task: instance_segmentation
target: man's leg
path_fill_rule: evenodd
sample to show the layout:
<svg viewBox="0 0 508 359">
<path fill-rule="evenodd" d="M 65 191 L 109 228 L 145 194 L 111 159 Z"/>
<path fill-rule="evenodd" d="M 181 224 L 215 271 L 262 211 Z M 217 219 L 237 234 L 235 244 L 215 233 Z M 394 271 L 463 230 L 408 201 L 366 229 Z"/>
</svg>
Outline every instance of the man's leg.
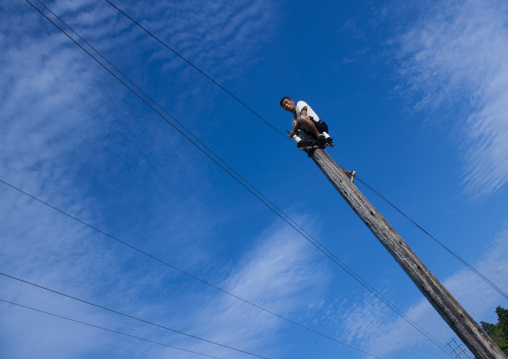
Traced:
<svg viewBox="0 0 508 359">
<path fill-rule="evenodd" d="M 345 175 L 349 178 L 350 178 L 350 179 L 353 184 L 354 180 L 356 174 L 356 171 L 350 171 L 343 169 L 341 169 Z"/>
<path fill-rule="evenodd" d="M 312 135 L 317 139 L 320 133 L 319 132 L 315 125 L 314 121 L 309 118 L 300 118 L 299 120 L 302 125 L 306 131 L 310 133 Z"/>
</svg>

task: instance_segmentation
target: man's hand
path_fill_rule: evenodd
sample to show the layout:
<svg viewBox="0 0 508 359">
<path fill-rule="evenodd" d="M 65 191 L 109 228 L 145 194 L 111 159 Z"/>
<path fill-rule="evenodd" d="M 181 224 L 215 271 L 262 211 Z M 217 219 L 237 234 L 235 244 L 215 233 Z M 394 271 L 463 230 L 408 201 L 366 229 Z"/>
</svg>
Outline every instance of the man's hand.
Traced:
<svg viewBox="0 0 508 359">
<path fill-rule="evenodd" d="M 293 129 L 292 131 L 287 131 L 289 136 L 290 137 L 292 138 L 293 137 L 297 134 L 297 130 Z"/>
</svg>

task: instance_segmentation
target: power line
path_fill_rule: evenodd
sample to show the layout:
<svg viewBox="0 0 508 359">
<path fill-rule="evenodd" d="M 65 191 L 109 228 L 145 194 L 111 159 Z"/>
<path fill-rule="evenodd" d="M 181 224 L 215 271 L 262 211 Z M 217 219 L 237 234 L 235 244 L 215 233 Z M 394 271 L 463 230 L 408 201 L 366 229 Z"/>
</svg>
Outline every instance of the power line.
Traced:
<svg viewBox="0 0 508 359">
<path fill-rule="evenodd" d="M 0 179 L 0 182 L 9 187 L 64 215 L 117 242 L 143 255 L 185 275 L 204 284 L 245 303 L 297 326 L 313 333 L 362 353 L 372 357 L 380 359 L 379 357 L 352 346 L 346 343 L 322 333 L 308 327 L 293 320 L 292 320 L 236 295 L 194 275 L 165 261 L 146 252 L 100 229 L 40 199 Z M 343 262 L 342 264 L 347 267 Z"/>
<path fill-rule="evenodd" d="M 500 294 L 508 300 L 508 295 L 497 286 L 493 282 L 465 260 L 458 255 L 433 236 L 408 216 L 374 188 L 362 180 L 360 178 L 356 177 L 358 181 L 369 189 L 403 216 L 439 245 L 453 256 L 467 267 L 474 273 L 488 284 Z"/>
<path fill-rule="evenodd" d="M 108 0 L 104 0 L 109 4 L 127 18 L 153 38 L 158 42 L 176 55 L 212 82 L 219 87 L 249 110 L 251 112 L 267 124 L 286 139 L 289 140 L 289 138 L 273 126 L 256 112 L 237 97 L 196 66 L 183 56 L 160 39 L 134 19 Z M 494 289 L 508 300 L 508 295 L 505 293 L 484 275 L 463 259 L 440 242 L 391 203 L 378 192 L 362 180 L 357 179 L 368 188 L 398 211 L 405 217 L 452 255 L 471 270 Z"/>
<path fill-rule="evenodd" d="M 343 269 L 344 269 L 338 261 L 337 261 L 322 248 L 322 244 L 316 243 L 310 238 L 308 237 L 287 219 L 283 216 L 288 216 L 280 213 L 271 206 L 244 183 L 236 177 L 215 159 L 179 129 L 168 119 L 156 109 L 128 85 L 77 42 L 29 1 L 25 0 L 28 3 L 70 39 L 120 82 L 169 124 L 173 127 L 188 140 L 235 180 L 265 205 L 272 211 L 312 244 L 336 264 Z M 414 322 L 410 321 L 400 310 L 395 311 L 391 306 L 388 306 L 411 325 L 435 344 L 442 349 L 439 344 L 424 334 L 425 331 L 417 326 Z M 352 276 L 355 280 L 359 281 L 356 277 Z M 365 287 L 370 290 L 367 286 L 360 282 Z M 174 117 L 168 113 L 171 118 L 174 119 Z"/>
<path fill-rule="evenodd" d="M 379 299 L 394 310 L 401 316 L 406 316 L 402 312 L 359 276 L 349 267 L 325 247 L 314 237 L 306 231 L 296 222 L 281 209 L 273 203 L 270 199 L 265 196 L 243 177 L 216 154 L 180 122 L 173 117 L 172 118 L 197 141 L 222 162 L 226 166 L 247 184 L 264 199 L 268 202 L 292 223 L 313 240 L 324 250 L 340 263 L 339 266 L 348 274 L 358 281 L 373 294 Z M 168 112 L 146 93 L 133 82 L 85 39 L 81 36 L 44 4 L 40 0 L 36 0 L 65 25 L 82 40 L 95 51 L 107 62 L 141 92 L 163 111 L 167 114 L 171 116 Z M 276 316 L 282 319 L 286 320 L 303 328 L 356 350 L 360 350 L 338 340 L 325 335 L 291 320 L 246 301 L 231 294 L 226 292 L 234 297 Z M 419 328 L 427 334 L 421 333 L 430 336 L 429 340 L 434 341 L 430 334 L 421 328 Z M 416 323 L 409 318 L 405 318 L 416 325 Z M 215 288 L 225 292 L 225 291 L 212 285 Z M 201 281 L 200 278 L 192 277 Z M 364 354 L 372 355 L 365 352 Z M 435 344 L 440 345 L 436 341 Z M 209 285 L 209 283 L 203 282 Z"/>
<path fill-rule="evenodd" d="M 219 346 L 232 350 L 253 356 L 264 359 L 269 359 L 269 358 L 256 354 L 243 350 L 230 346 L 225 345 L 214 341 L 209 340 L 171 328 L 146 320 L 112 309 L 66 294 L 22 279 L 0 272 L 0 275 L 50 292 L 93 306 L 131 319 L 163 329 L 195 339 Z"/>
<path fill-rule="evenodd" d="M 175 54 L 192 67 L 227 93 L 244 106 L 255 115 L 262 120 L 279 133 L 284 136 L 285 139 L 289 139 L 288 137 L 274 127 L 237 97 L 218 83 L 196 66 L 160 39 L 115 5 L 108 0 L 104 0 L 110 5 L 144 31 L 158 42 Z M 508 300 L 508 295 L 505 293 L 485 276 L 477 270 L 471 265 L 455 253 L 445 246 L 416 223 L 396 207 L 373 188 L 363 181 L 359 179 L 358 180 L 368 188 L 398 211 L 426 234 L 462 263 L 465 265 L 498 292 Z"/>
<path fill-rule="evenodd" d="M 233 294 L 182 270 L 131 245 L 67 213 L 43 201 L 0 179 L 2 183 L 28 196 L 73 219 L 140 253 L 176 270 L 192 278 L 259 309 L 278 317 L 302 328 L 357 351 L 375 358 L 380 358 L 374 355 L 317 331 L 262 307 Z M 221 162 L 242 179 L 264 198 L 277 208 L 274 204 L 239 174 L 230 166 L 203 143 L 153 99 L 142 90 L 100 53 L 75 31 L 69 26 L 44 4 L 38 0 L 41 4 L 85 42 L 124 77 L 174 120 L 195 139 L 221 161 Z M 218 165 L 253 194 L 257 197 L 255 194 L 212 158 L 204 151 L 166 119 L 115 75 L 88 52 L 71 38 L 72 40 L 93 58 L 103 67 L 145 102 L 150 107 L 155 111 L 204 153 Z M 43 15 L 70 38 L 63 30 L 43 14 Z"/>
<path fill-rule="evenodd" d="M 271 124 L 255 111 L 244 102 L 204 72 L 184 57 L 179 53 L 157 37 L 136 21 L 131 17 L 108 0 L 104 0 L 108 3 L 119 12 L 143 30 L 153 38 L 184 61 L 204 76 L 209 80 L 216 85 L 241 104 L 257 117 L 281 135 L 287 140 L 294 142 L 289 137 L 280 131 Z"/>
<path fill-rule="evenodd" d="M 114 330 L 99 326 L 67 317 L 59 315 L 49 312 L 32 307 L 9 301 L 2 299 L 0 299 L 1 302 L 7 303 L 16 306 L 34 311 L 55 317 L 87 326 L 118 334 L 132 338 L 159 345 L 199 355 L 217 359 L 224 359 L 222 358 L 210 355 L 187 349 L 171 345 L 148 339 Z"/>
</svg>

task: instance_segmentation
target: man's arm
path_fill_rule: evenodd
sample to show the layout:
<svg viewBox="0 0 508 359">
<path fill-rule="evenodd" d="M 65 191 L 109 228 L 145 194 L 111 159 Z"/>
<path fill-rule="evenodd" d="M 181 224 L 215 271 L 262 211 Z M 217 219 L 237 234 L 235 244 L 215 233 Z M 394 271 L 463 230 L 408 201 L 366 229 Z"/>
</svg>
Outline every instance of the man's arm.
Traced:
<svg viewBox="0 0 508 359">
<path fill-rule="evenodd" d="M 304 106 L 301 111 L 300 113 L 300 117 L 297 120 L 303 117 L 307 117 L 307 106 Z"/>
</svg>

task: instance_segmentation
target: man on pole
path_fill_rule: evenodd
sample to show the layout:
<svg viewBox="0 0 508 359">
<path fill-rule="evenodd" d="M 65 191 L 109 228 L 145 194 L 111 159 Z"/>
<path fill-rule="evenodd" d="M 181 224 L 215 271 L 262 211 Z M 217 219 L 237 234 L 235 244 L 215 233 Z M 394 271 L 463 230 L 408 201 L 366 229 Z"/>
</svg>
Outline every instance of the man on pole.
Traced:
<svg viewBox="0 0 508 359">
<path fill-rule="evenodd" d="M 293 99 L 286 96 L 281 99 L 280 104 L 284 110 L 293 114 L 292 123 L 293 127 L 293 131 L 288 131 L 289 137 L 293 138 L 298 144 L 302 139 L 300 135 L 302 132 L 316 140 L 321 141 L 331 140 L 328 131 L 328 127 L 324 121 L 322 121 L 307 103 L 303 101 L 298 101 L 296 105 Z M 343 169 L 342 171 L 351 179 L 353 183 L 356 171 L 348 171 Z"/>
<path fill-rule="evenodd" d="M 298 131 L 301 129 L 309 135 L 318 140 L 324 140 L 330 137 L 327 133 L 327 125 L 323 122 L 306 102 L 300 101 L 295 105 L 294 100 L 289 97 L 283 97 L 280 103 L 281 106 L 285 111 L 293 113 L 292 123 L 294 128 L 288 135 L 293 138 L 298 135 Z"/>
</svg>

